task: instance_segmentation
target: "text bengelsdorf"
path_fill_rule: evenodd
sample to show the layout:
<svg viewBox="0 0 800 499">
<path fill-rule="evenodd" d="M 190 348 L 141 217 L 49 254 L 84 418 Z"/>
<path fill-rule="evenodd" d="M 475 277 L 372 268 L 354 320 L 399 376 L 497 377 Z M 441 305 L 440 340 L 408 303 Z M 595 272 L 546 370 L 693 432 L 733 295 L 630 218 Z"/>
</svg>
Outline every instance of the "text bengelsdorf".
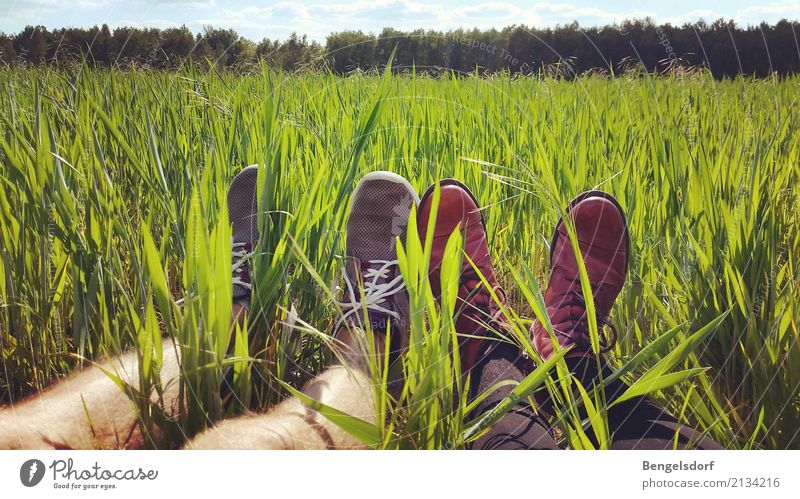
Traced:
<svg viewBox="0 0 800 499">
<path fill-rule="evenodd" d="M 662 471 L 666 473 L 670 473 L 673 471 L 713 471 L 715 461 L 703 462 L 694 461 L 690 462 L 686 462 L 682 461 L 670 463 L 652 463 L 644 459 L 642 469 L 645 471 Z"/>
</svg>

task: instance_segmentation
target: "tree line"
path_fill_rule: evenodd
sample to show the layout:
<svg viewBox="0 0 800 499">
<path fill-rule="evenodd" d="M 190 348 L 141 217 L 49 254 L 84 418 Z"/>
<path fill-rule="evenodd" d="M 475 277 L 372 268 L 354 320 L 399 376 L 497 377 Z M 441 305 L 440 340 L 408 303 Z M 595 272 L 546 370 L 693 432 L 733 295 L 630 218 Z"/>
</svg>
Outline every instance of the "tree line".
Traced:
<svg viewBox="0 0 800 499">
<path fill-rule="evenodd" d="M 196 34 L 185 26 L 167 29 L 122 27 L 111 30 L 108 26 L 49 30 L 41 26 L 29 26 L 15 35 L 0 34 L 0 66 L 48 65 L 53 66 L 84 64 L 102 67 L 177 69 L 189 64 L 202 68 L 218 67 L 246 71 L 262 64 L 286 71 L 330 70 L 337 74 L 380 69 L 395 50 L 394 68 L 401 71 L 413 68 L 418 72 L 466 74 L 470 73 L 491 74 L 501 72 L 530 75 L 548 73 L 566 77 L 592 72 L 620 74 L 631 71 L 665 72 L 677 67 L 706 67 L 717 79 L 741 74 L 763 77 L 773 74 L 788 75 L 800 72 L 800 46 L 797 35 L 798 22 L 782 20 L 773 25 L 763 23 L 757 26 L 739 27 L 733 21 L 720 19 L 709 24 L 703 21 L 680 26 L 658 25 L 648 19 L 627 21 L 613 26 L 582 28 L 576 23 L 550 28 L 538 28 L 516 25 L 499 30 L 460 29 L 444 32 L 428 30 L 401 31 L 386 27 L 378 34 L 359 31 L 345 31 L 330 34 L 323 45 L 295 33 L 285 40 L 264 39 L 257 43 L 239 35 L 233 30 L 208 26 Z"/>
</svg>

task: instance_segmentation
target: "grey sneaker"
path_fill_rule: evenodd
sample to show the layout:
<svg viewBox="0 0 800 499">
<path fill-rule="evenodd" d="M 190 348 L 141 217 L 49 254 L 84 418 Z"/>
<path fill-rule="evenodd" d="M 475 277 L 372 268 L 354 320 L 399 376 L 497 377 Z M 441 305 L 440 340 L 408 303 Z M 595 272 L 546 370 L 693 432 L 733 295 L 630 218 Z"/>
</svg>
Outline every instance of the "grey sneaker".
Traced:
<svg viewBox="0 0 800 499">
<path fill-rule="evenodd" d="M 339 304 L 343 313 L 334 330 L 338 331 L 343 325 L 362 327 L 365 321 L 364 308 L 368 314 L 366 318 L 375 332 L 384 332 L 392 326 L 392 351 L 402 350 L 407 346 L 408 326 L 408 301 L 402 276 L 399 270 L 395 241 L 398 236 L 404 243 L 410 212 L 419 201 L 419 197 L 406 179 L 392 172 L 378 171 L 365 175 L 353 191 L 346 228 L 347 232 L 346 249 L 347 262 L 343 270 L 345 287 L 343 299 Z"/>
<path fill-rule="evenodd" d="M 252 288 L 250 268 L 253 252 L 257 244 L 259 236 L 257 225 L 257 210 L 258 206 L 257 193 L 257 177 L 258 167 L 254 165 L 245 168 L 235 176 L 230 186 L 227 197 L 229 217 L 232 224 L 232 253 L 233 261 L 232 265 L 233 279 L 233 300 L 245 306 L 249 306 L 250 293 Z"/>
</svg>

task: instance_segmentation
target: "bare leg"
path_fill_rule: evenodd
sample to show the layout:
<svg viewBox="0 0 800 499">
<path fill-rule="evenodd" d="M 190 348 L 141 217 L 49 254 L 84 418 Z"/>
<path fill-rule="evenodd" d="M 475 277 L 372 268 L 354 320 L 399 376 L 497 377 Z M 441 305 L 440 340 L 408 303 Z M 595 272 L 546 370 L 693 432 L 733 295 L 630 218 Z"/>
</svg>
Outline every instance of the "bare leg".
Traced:
<svg viewBox="0 0 800 499">
<path fill-rule="evenodd" d="M 291 397 L 264 414 L 252 414 L 221 422 L 189 442 L 186 447 L 192 449 L 341 449 L 364 448 L 364 444 L 343 430 L 316 411 L 308 407 L 295 397 Z M 376 422 L 373 391 L 370 378 L 367 374 L 368 364 L 365 360 L 368 354 L 363 333 L 343 327 L 337 334 L 336 355 L 350 366 L 334 365 L 306 384 L 302 391 L 309 397 L 348 414 L 372 423 Z M 380 353 L 385 345 L 383 335 L 375 334 L 374 341 L 376 349 Z"/>
<path fill-rule="evenodd" d="M 95 367 L 87 369 L 0 411 L 0 449 L 50 449 L 55 448 L 94 449 L 137 448 L 145 443 L 138 424 L 138 414 L 130 399 L 102 370 L 108 370 L 134 386 L 139 371 L 136 355 L 130 352 Z M 223 422 L 202 434 L 189 444 L 188 448 L 251 448 L 274 449 L 299 448 L 319 449 L 332 448 L 357 448 L 363 446 L 359 441 L 295 398 L 289 398 L 266 414 L 244 416 Z M 304 392 L 313 398 L 347 413 L 371 422 L 375 421 L 372 392 L 369 377 L 359 370 L 350 370 L 340 365 L 330 368 L 306 385 Z M 165 405 L 174 412 L 177 405 L 179 374 L 178 354 L 171 340 L 165 340 L 163 346 L 164 358 L 162 372 Z M 342 355 L 352 359 L 359 358 L 356 352 L 343 348 Z M 234 304 L 234 317 L 238 320 L 243 310 Z"/>
<path fill-rule="evenodd" d="M 309 408 L 296 398 L 292 397 L 283 402 L 266 414 L 243 416 L 235 419 L 223 421 L 213 428 L 198 436 L 186 446 L 190 449 L 330 449 L 365 448 L 361 442 L 338 427 L 316 411 Z M 333 366 L 308 383 L 302 391 L 312 398 L 346 413 L 374 423 L 375 413 L 370 379 L 361 371 L 348 369 L 343 366 Z"/>
<path fill-rule="evenodd" d="M 138 414 L 128 395 L 106 375 L 103 369 L 115 374 L 133 386 L 138 386 L 138 363 L 135 353 L 129 352 L 72 376 L 16 404 L 0 409 L 0 449 L 50 449 L 54 448 L 97 449 L 129 448 L 142 446 L 144 442 L 138 423 Z M 165 404 L 170 411 L 177 402 L 179 366 L 177 352 L 171 340 L 164 340 L 163 345 L 163 364 L 161 375 Z"/>
<path fill-rule="evenodd" d="M 138 424 L 138 413 L 127 394 L 108 377 L 104 370 L 115 374 L 126 383 L 138 388 L 138 363 L 135 353 L 129 352 L 94 367 L 89 368 L 19 402 L 0 409 L 0 449 L 35 449 L 58 448 L 89 449 L 141 448 L 145 441 Z M 162 343 L 163 361 L 161 375 L 165 408 L 170 415 L 177 411 L 179 387 L 179 360 L 178 347 L 168 338 Z M 245 308 L 234 302 L 232 309 L 234 321 L 241 321 Z"/>
</svg>

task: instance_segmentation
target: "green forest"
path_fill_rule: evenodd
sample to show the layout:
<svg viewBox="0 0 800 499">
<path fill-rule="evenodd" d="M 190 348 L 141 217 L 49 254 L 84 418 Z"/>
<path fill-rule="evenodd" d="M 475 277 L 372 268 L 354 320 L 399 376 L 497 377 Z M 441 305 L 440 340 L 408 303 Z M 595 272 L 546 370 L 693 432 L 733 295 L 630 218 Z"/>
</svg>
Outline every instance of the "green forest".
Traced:
<svg viewBox="0 0 800 499">
<path fill-rule="evenodd" d="M 716 79 L 744 75 L 760 77 L 794 74 L 800 70 L 800 48 L 795 21 L 782 20 L 773 25 L 738 26 L 731 20 L 719 19 L 711 23 L 701 21 L 681 26 L 659 25 L 647 18 L 611 26 L 584 28 L 575 23 L 553 28 L 539 28 L 517 25 L 498 30 L 460 29 L 445 32 L 430 30 L 401 31 L 387 27 L 378 33 L 344 31 L 330 34 L 323 44 L 297 33 L 284 40 L 265 38 L 258 42 L 244 38 L 234 30 L 208 26 L 196 34 L 185 26 L 166 29 L 121 27 L 113 30 L 106 25 L 89 28 L 65 28 L 49 30 L 42 26 L 29 26 L 17 34 L 0 34 L 0 65 L 89 65 L 102 67 L 145 68 L 176 70 L 188 65 L 202 69 L 232 68 L 244 72 L 257 72 L 263 63 L 272 69 L 292 72 L 325 71 L 342 74 L 382 68 L 396 47 L 395 70 L 432 73 L 479 74 L 509 73 L 513 75 L 551 75 L 568 78 L 587 73 L 617 74 L 635 71 L 668 72 L 677 67 L 706 68 Z"/>
</svg>

